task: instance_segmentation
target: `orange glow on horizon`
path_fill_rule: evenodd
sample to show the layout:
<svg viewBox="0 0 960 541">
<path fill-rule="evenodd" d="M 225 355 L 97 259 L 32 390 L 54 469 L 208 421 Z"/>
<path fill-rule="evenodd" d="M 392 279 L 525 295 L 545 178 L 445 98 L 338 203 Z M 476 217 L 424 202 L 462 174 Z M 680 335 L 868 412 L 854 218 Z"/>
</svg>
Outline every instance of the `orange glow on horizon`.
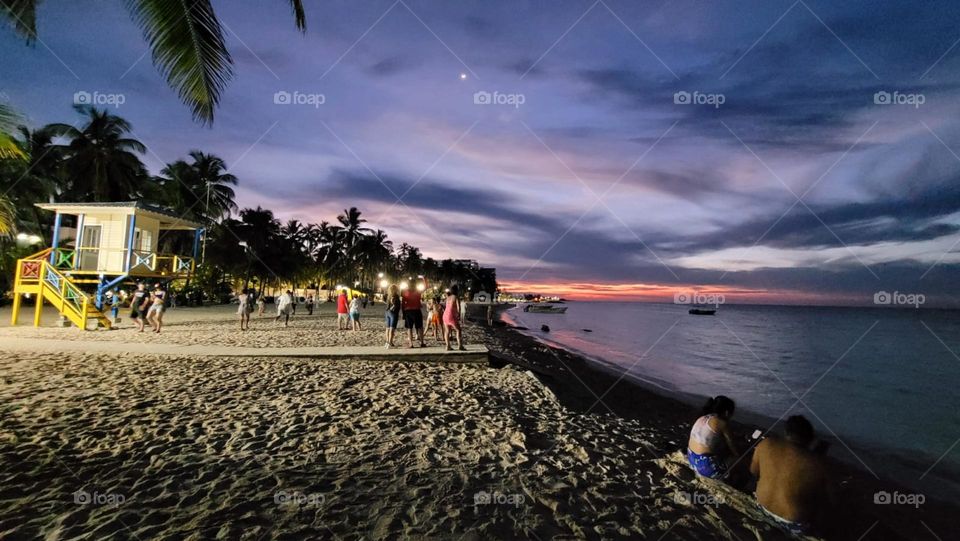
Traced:
<svg viewBox="0 0 960 541">
<path fill-rule="evenodd" d="M 500 281 L 500 291 L 517 294 L 531 293 L 549 296 L 556 296 L 571 300 L 594 301 L 628 301 L 673 303 L 677 294 L 705 294 L 723 295 L 725 302 L 767 304 L 802 304 L 806 305 L 829 304 L 862 304 L 864 299 L 847 296 L 786 290 L 755 289 L 729 286 L 682 284 L 618 283 L 565 282 L 559 283 L 541 283 Z"/>
</svg>

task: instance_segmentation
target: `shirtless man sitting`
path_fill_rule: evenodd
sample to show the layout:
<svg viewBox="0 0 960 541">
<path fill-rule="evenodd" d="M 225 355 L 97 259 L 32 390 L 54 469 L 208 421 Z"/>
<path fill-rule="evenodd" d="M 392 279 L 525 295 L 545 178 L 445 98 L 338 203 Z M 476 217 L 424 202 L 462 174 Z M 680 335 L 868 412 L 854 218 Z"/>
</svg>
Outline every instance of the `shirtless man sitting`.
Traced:
<svg viewBox="0 0 960 541">
<path fill-rule="evenodd" d="M 756 446 L 750 468 L 752 474 L 757 478 L 756 498 L 763 510 L 786 529 L 796 534 L 810 534 L 812 530 L 821 528 L 824 523 L 824 517 L 829 505 L 829 478 L 823 457 L 809 449 L 814 439 L 814 430 L 809 421 L 802 416 L 791 416 L 786 423 L 786 438 L 767 437 Z"/>
</svg>

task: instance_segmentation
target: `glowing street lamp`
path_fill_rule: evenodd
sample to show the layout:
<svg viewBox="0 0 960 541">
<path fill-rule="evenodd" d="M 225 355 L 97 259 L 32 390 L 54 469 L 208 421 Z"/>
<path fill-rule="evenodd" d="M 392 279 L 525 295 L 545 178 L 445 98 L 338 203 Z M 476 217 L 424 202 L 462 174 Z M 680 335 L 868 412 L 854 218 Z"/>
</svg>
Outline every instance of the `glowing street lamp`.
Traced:
<svg viewBox="0 0 960 541">
<path fill-rule="evenodd" d="M 418 283 L 416 286 L 417 291 L 422 292 L 426 289 L 426 288 L 425 284 L 421 282 L 422 283 Z"/>
<path fill-rule="evenodd" d="M 384 278 L 384 274 L 385 273 L 381 272 L 379 273 L 378 274 L 378 278 L 382 279 Z"/>
<path fill-rule="evenodd" d="M 389 284 L 388 280 L 384 279 L 380 281 L 380 286 L 382 289 L 386 289 L 389 285 Z"/>
<path fill-rule="evenodd" d="M 400 283 L 400 288 L 401 290 L 405 290 L 408 289 L 409 285 L 410 284 L 406 281 L 404 281 Z"/>
</svg>

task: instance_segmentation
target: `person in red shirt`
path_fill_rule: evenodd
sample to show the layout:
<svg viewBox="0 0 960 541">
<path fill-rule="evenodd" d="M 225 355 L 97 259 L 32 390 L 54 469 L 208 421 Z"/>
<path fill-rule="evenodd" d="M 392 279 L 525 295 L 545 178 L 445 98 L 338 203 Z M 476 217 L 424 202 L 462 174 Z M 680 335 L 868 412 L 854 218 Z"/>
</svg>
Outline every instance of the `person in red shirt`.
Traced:
<svg viewBox="0 0 960 541">
<path fill-rule="evenodd" d="M 426 347 L 424 339 L 424 330 L 422 308 L 422 296 L 420 288 L 426 290 L 426 279 L 422 276 L 418 276 L 422 283 L 415 285 L 411 284 L 411 286 L 404 290 L 401 295 L 404 324 L 408 334 L 408 348 L 413 348 L 414 329 L 415 330 L 421 347 Z"/>
<path fill-rule="evenodd" d="M 341 289 L 337 301 L 337 321 L 339 330 L 347 330 L 349 327 L 349 314 L 347 293 L 345 289 Z"/>
</svg>

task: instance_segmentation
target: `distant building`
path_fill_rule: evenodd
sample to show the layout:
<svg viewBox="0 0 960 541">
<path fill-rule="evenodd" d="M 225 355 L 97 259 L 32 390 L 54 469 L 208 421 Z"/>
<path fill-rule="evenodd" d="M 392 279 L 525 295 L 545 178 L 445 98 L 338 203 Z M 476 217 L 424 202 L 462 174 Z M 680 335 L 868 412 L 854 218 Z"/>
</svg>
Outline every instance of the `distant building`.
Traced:
<svg viewBox="0 0 960 541">
<path fill-rule="evenodd" d="M 478 291 L 473 297 L 473 302 L 480 303 L 489 303 L 493 301 L 491 294 L 485 291 Z"/>
</svg>

